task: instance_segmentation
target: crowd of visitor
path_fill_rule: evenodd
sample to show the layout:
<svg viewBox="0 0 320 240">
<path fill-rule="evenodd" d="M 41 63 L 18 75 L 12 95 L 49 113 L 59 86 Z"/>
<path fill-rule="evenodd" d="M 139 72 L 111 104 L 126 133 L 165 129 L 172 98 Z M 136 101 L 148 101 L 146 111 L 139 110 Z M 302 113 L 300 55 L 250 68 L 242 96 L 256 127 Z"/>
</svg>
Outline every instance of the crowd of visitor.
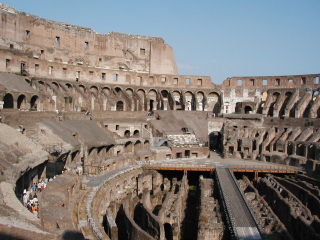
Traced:
<svg viewBox="0 0 320 240">
<path fill-rule="evenodd" d="M 39 205 L 37 193 L 39 194 L 41 192 L 46 188 L 48 183 L 52 181 L 56 177 L 48 179 L 49 178 L 47 178 L 43 180 L 42 178 L 39 182 L 34 182 L 31 187 L 30 190 L 24 189 L 22 199 L 23 205 L 31 212 L 36 216 L 38 217 L 39 211 Z"/>
</svg>

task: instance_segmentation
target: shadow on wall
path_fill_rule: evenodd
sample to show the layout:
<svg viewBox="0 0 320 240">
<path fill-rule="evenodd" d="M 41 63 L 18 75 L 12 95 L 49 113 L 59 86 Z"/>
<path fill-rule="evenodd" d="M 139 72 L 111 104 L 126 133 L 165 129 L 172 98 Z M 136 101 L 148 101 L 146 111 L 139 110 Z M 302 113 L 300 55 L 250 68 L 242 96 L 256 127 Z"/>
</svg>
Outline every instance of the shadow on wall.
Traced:
<svg viewBox="0 0 320 240">
<path fill-rule="evenodd" d="M 73 231 L 67 231 L 63 233 L 62 240 L 85 240 L 85 239 L 81 232 Z"/>
<path fill-rule="evenodd" d="M 25 239 L 15 237 L 5 234 L 0 234 L 0 239 L 3 240 L 27 240 Z"/>
</svg>

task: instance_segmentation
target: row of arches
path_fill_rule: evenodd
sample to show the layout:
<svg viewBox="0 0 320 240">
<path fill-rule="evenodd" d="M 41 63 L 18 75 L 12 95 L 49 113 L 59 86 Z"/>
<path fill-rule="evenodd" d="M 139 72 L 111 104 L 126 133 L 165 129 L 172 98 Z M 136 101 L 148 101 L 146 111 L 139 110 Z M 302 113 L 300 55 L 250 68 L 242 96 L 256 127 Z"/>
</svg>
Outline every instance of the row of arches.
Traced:
<svg viewBox="0 0 320 240">
<path fill-rule="evenodd" d="M 132 137 L 136 138 L 140 137 L 140 131 L 138 130 L 134 130 L 132 134 L 132 136 L 130 130 L 126 130 L 125 132 L 124 130 L 124 137 L 127 138 Z"/>
<path fill-rule="evenodd" d="M 218 112 L 221 107 L 221 98 L 219 93 L 214 91 L 210 92 L 200 91 L 190 91 L 174 90 L 170 91 L 166 89 L 144 88 L 134 89 L 130 87 L 114 86 L 116 87 L 106 86 L 100 86 L 92 85 L 86 86 L 82 84 L 75 84 L 60 82 L 49 82 L 39 81 L 34 84 L 35 89 L 42 91 L 44 94 L 58 97 L 61 96 L 65 98 L 64 103 L 57 106 L 66 110 L 77 111 L 82 108 L 86 108 L 91 111 L 96 110 L 101 111 L 105 110 L 124 111 L 143 111 L 166 110 L 207 111 L 211 111 Z"/>
<path fill-rule="evenodd" d="M 315 143 L 299 143 L 289 142 L 287 146 L 287 154 L 290 155 L 296 155 L 304 157 L 308 158 L 306 159 L 316 160 L 317 151 L 318 152 L 320 152 L 319 146 Z"/>
<path fill-rule="evenodd" d="M 301 95 L 299 91 L 293 91 L 295 90 L 279 92 L 281 91 L 275 91 L 269 92 L 265 102 L 261 102 L 260 109 L 258 109 L 258 113 L 262 113 L 268 116 L 273 117 L 293 117 L 300 118 L 298 117 L 313 118 L 320 118 L 320 93 L 319 89 L 311 91 L 305 91 Z"/>
<path fill-rule="evenodd" d="M 126 153 L 134 152 L 144 149 L 149 149 L 150 145 L 150 144 L 149 140 L 142 141 L 138 140 L 134 142 L 130 141 L 126 142 L 124 145 L 123 151 Z"/>
<path fill-rule="evenodd" d="M 124 144 L 122 148 L 119 148 L 120 145 L 116 147 L 114 145 L 98 147 L 93 147 L 88 150 L 88 158 L 91 159 L 104 158 L 108 158 L 116 156 L 121 152 L 125 153 L 134 152 L 143 149 L 147 149 L 151 146 L 149 140 L 138 140 L 136 141 L 128 141 Z"/>
<path fill-rule="evenodd" d="M 27 95 L 21 94 L 15 97 L 14 96 L 14 95 L 10 93 L 8 93 L 3 96 L 3 108 L 6 109 L 14 109 L 27 110 L 31 110 L 35 111 L 38 110 L 39 106 L 38 106 L 40 101 L 39 97 L 36 95 L 29 97 L 25 96 Z"/>
</svg>

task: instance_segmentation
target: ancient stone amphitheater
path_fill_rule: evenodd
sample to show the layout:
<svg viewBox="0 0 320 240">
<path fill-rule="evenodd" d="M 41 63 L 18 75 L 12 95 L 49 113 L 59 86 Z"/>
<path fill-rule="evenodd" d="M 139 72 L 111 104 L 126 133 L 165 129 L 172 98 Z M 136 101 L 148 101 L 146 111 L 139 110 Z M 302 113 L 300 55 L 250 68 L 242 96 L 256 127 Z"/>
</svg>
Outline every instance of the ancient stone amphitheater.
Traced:
<svg viewBox="0 0 320 240">
<path fill-rule="evenodd" d="M 220 85 L 214 84 L 208 76 L 187 76 L 178 74 L 173 51 L 162 38 L 115 33 L 99 34 L 90 29 L 40 18 L 0 4 L 0 218 L 0 239 L 38 240 L 47 239 L 117 239 L 121 240 L 186 239 L 320 239 L 320 183 L 318 179 L 320 171 L 320 74 L 281 76 L 230 77 Z"/>
</svg>

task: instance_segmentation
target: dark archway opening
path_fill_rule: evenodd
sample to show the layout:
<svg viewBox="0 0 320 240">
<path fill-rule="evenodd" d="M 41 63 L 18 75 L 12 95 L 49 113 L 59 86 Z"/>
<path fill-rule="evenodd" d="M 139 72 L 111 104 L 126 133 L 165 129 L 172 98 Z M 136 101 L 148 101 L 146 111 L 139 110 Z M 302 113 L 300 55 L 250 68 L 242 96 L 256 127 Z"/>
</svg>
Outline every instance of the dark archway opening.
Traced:
<svg viewBox="0 0 320 240">
<path fill-rule="evenodd" d="M 150 100 L 150 105 L 149 103 L 150 107 L 149 105 L 149 111 L 152 112 L 154 107 L 154 100 Z"/>
<path fill-rule="evenodd" d="M 209 147 L 211 151 L 221 152 L 222 148 L 222 134 L 219 132 L 213 132 L 209 134 Z"/>
<path fill-rule="evenodd" d="M 128 130 L 127 129 L 124 133 L 124 137 L 129 138 L 130 136 L 130 131 Z"/>
<path fill-rule="evenodd" d="M 252 107 L 250 106 L 245 106 L 244 110 L 245 114 L 249 114 L 252 113 Z"/>
<path fill-rule="evenodd" d="M 38 100 L 37 102 L 38 98 L 38 95 L 37 97 L 36 95 L 32 97 L 30 102 L 30 106 L 31 110 L 37 110 L 37 104 Z"/>
<path fill-rule="evenodd" d="M 122 101 L 118 101 L 116 104 L 116 111 L 124 111 L 124 103 Z"/>
<path fill-rule="evenodd" d="M 280 95 L 280 93 L 276 92 L 275 92 L 272 97 L 273 98 L 273 102 L 271 104 L 268 112 L 268 116 L 273 117 L 274 113 L 274 107 L 277 102 Z"/>
<path fill-rule="evenodd" d="M 25 95 L 20 95 L 17 100 L 17 107 L 19 110 L 24 103 L 25 103 L 25 99 L 26 99 Z"/>
<path fill-rule="evenodd" d="M 4 103 L 3 108 L 7 109 L 11 109 L 14 108 L 14 104 L 13 97 L 12 95 L 8 93 L 8 94 L 5 95 L 3 99 Z"/>
<path fill-rule="evenodd" d="M 166 240 L 173 240 L 173 232 L 171 224 L 167 223 L 164 224 L 165 236 Z"/>
<path fill-rule="evenodd" d="M 313 159 L 314 161 L 316 156 L 315 151 L 315 146 L 314 145 L 310 145 L 308 148 L 308 157 L 307 155 L 308 159 Z"/>
<path fill-rule="evenodd" d="M 293 146 L 290 142 L 287 147 L 287 153 L 288 155 L 292 155 L 293 153 Z"/>
<path fill-rule="evenodd" d="M 299 144 L 298 146 L 297 144 L 296 151 L 296 155 L 303 156 L 305 156 L 305 146 L 301 144 Z"/>
<path fill-rule="evenodd" d="M 185 158 L 190 158 L 191 152 L 190 150 L 185 150 Z"/>
<path fill-rule="evenodd" d="M 140 133 L 139 130 L 135 130 L 133 134 L 134 137 L 140 137 Z"/>
<path fill-rule="evenodd" d="M 279 112 L 279 117 L 283 117 L 284 116 L 287 105 L 288 104 L 290 99 L 292 95 L 292 94 L 291 92 L 287 92 L 285 95 L 286 97 L 284 102 L 283 103 Z"/>
</svg>

